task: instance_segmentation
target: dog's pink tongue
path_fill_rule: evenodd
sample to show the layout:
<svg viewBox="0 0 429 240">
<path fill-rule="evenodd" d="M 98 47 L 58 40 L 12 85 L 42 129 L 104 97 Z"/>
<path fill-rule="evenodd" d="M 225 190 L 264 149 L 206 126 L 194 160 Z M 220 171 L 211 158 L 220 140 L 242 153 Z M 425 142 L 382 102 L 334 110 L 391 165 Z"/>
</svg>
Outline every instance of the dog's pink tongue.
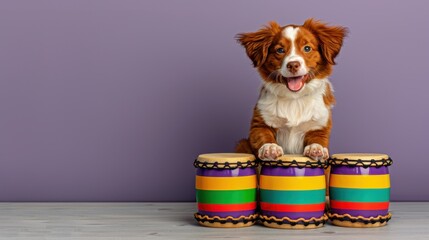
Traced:
<svg viewBox="0 0 429 240">
<path fill-rule="evenodd" d="M 288 78 L 287 81 L 288 88 L 293 91 L 299 91 L 302 87 L 303 86 L 302 77 L 291 77 L 293 78 Z"/>
</svg>

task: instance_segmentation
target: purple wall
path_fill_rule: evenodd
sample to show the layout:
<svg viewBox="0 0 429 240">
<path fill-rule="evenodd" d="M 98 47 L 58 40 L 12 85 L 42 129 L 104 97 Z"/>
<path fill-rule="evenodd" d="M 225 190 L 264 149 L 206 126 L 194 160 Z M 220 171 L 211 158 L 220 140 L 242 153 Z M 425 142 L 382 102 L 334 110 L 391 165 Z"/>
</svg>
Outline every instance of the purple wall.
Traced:
<svg viewBox="0 0 429 240">
<path fill-rule="evenodd" d="M 27 1 L 1 0 L 0 9 L 0 201 L 189 201 L 194 199 L 194 169 L 191 164 L 198 153 L 232 151 L 235 141 L 246 136 L 252 108 L 257 98 L 260 82 L 243 50 L 233 39 L 235 33 L 256 30 L 272 19 L 282 24 L 301 23 L 310 16 L 350 27 L 351 33 L 340 55 L 332 80 L 338 102 L 335 108 L 331 152 L 382 152 L 390 154 L 396 162 L 392 168 L 392 199 L 397 200 L 429 200 L 428 181 L 428 138 L 429 100 L 427 75 L 429 50 L 428 5 L 425 1 L 281 1 L 139 1 L 125 0 Z"/>
</svg>

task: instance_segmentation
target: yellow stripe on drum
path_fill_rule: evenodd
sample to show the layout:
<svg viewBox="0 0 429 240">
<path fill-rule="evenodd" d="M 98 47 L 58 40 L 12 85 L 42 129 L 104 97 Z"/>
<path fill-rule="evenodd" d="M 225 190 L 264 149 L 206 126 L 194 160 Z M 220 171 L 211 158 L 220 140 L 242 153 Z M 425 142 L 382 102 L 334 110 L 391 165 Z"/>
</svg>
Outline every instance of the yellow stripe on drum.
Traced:
<svg viewBox="0 0 429 240">
<path fill-rule="evenodd" d="M 390 178 L 389 174 L 377 175 L 350 175 L 334 174 L 330 174 L 330 186 L 340 188 L 357 188 L 364 189 L 368 188 L 372 189 L 383 188 L 390 188 Z"/>
<path fill-rule="evenodd" d="M 318 190 L 326 188 L 325 181 L 325 175 L 317 176 L 273 176 L 261 175 L 259 183 L 261 189 L 274 190 Z"/>
<path fill-rule="evenodd" d="M 256 188 L 257 184 L 256 175 L 252 175 L 250 176 L 228 177 L 212 177 L 200 176 L 196 176 L 196 189 L 205 190 L 236 190 Z"/>
</svg>

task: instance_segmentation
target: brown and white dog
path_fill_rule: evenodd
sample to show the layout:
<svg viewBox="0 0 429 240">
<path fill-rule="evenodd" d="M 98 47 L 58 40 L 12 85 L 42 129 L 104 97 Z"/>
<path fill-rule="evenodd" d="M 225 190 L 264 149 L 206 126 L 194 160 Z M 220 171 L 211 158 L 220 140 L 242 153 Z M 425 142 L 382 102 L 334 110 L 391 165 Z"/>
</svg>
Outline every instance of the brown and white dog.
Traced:
<svg viewBox="0 0 429 240">
<path fill-rule="evenodd" d="M 236 152 L 252 153 L 262 160 L 273 160 L 285 153 L 290 154 L 303 154 L 315 160 L 326 160 L 329 156 L 328 147 L 332 122 L 331 109 L 335 102 L 332 86 L 328 78 L 331 74 L 335 58 L 339 53 L 348 29 L 340 26 L 329 26 L 313 19 L 308 19 L 302 26 L 294 25 L 281 26 L 274 22 L 256 32 L 237 34 L 237 40 L 246 49 L 246 53 L 261 76 L 263 83 L 259 98 L 254 110 L 248 139 L 241 140 L 236 147 Z"/>
</svg>

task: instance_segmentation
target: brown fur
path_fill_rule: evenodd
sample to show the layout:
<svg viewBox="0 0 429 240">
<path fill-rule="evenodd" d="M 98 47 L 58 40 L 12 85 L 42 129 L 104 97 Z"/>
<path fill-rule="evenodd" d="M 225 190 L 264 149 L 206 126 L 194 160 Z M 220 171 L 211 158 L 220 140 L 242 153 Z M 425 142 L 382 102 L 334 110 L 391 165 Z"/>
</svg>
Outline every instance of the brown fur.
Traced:
<svg viewBox="0 0 429 240">
<path fill-rule="evenodd" d="M 307 79 L 305 79 L 305 83 L 318 79 L 322 79 L 331 75 L 335 57 L 339 54 L 344 38 L 347 34 L 347 29 L 339 26 L 329 26 L 324 23 L 311 19 L 307 19 L 302 26 L 288 25 L 289 26 L 300 27 L 295 42 L 297 54 L 301 55 L 304 59 L 309 71 Z M 271 77 L 271 73 L 279 69 L 283 61 L 284 57 L 288 55 L 291 50 L 291 44 L 290 40 L 282 36 L 282 30 L 288 26 L 282 27 L 273 21 L 269 25 L 256 32 L 250 33 L 244 33 L 237 35 L 237 39 L 244 47 L 248 56 L 264 81 L 269 82 L 279 82 L 279 77 Z M 236 147 L 236 152 L 247 153 L 251 153 L 258 157 L 258 150 L 266 143 L 277 143 L 276 140 L 277 129 L 271 127 L 266 124 L 257 107 L 253 109 L 253 115 L 250 126 L 249 138 L 241 140 Z M 328 120 L 326 125 L 320 129 L 307 131 L 304 137 L 304 146 L 310 145 L 316 143 L 324 147 L 328 148 L 329 144 L 329 139 L 332 126 L 332 114 L 330 111 Z M 335 98 L 329 85 L 325 88 L 325 94 L 323 100 L 328 109 L 335 104 Z M 307 52 L 303 52 L 304 46 L 310 46 L 313 51 Z M 325 172 L 327 179 L 327 191 L 329 184 L 329 168 Z M 277 48 L 283 48 L 285 53 L 278 53 Z M 266 90 L 262 88 L 261 93 Z"/>
<path fill-rule="evenodd" d="M 347 33 L 347 29 L 339 26 L 329 26 L 324 23 L 309 18 L 302 26 L 292 25 L 287 25 L 300 28 L 295 41 L 297 53 L 303 57 L 309 70 L 309 76 L 306 80 L 306 84 L 316 78 L 320 79 L 328 77 L 332 72 L 332 67 L 335 63 L 334 59 L 338 54 L 342 46 L 343 40 Z M 286 26 L 283 27 L 272 21 L 269 25 L 255 32 L 238 34 L 237 37 L 238 42 L 245 48 L 248 56 L 264 81 L 271 82 L 279 82 L 278 78 L 270 77 L 270 74 L 279 69 L 285 56 L 290 52 L 291 44 L 290 40 L 282 36 L 282 31 Z M 235 151 L 257 154 L 260 147 L 266 143 L 276 143 L 276 137 L 277 129 L 271 127 L 267 125 L 256 107 L 253 109 L 253 115 L 250 128 L 249 138 L 241 140 L 237 146 Z M 304 146 L 314 143 L 318 143 L 324 147 L 329 147 L 329 138 L 332 125 L 331 113 L 329 120 L 326 126 L 321 129 L 307 132 L 304 139 Z M 335 99 L 331 89 L 328 85 L 327 87 L 324 102 L 327 106 L 331 106 L 335 104 Z M 310 46 L 312 51 L 307 53 L 303 51 L 304 46 Z M 277 53 L 277 48 L 284 48 L 285 53 Z M 260 91 L 265 91 L 263 87 Z"/>
<path fill-rule="evenodd" d="M 275 22 L 269 22 L 270 25 L 260 29 L 259 31 L 252 33 L 248 33 L 238 34 L 237 37 L 238 41 L 245 47 L 248 57 L 252 60 L 254 67 L 260 67 L 265 62 L 268 55 L 268 51 L 276 35 L 281 32 L 282 28 Z"/>
</svg>

